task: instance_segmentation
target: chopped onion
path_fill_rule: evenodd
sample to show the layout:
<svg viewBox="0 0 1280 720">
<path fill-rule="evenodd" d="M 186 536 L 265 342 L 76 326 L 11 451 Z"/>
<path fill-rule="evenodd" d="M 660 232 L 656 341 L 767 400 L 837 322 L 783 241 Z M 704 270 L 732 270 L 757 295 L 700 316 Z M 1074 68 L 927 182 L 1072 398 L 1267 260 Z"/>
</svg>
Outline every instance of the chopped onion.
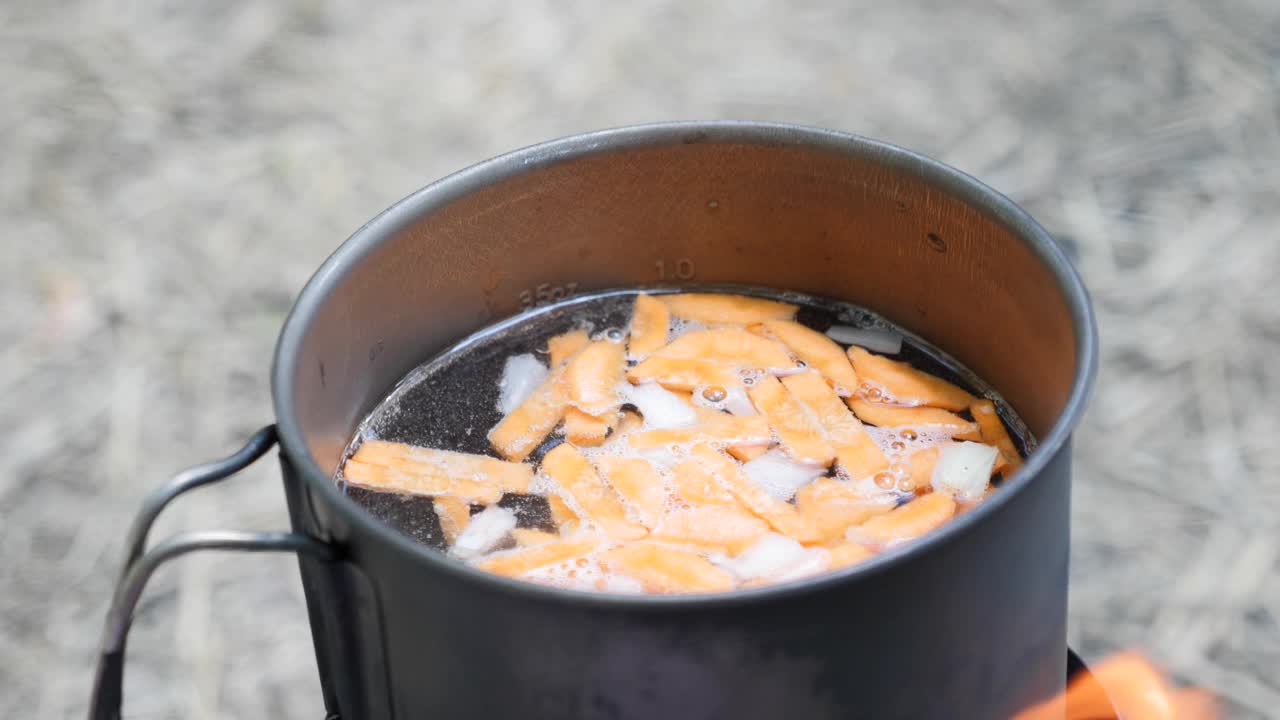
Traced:
<svg viewBox="0 0 1280 720">
<path fill-rule="evenodd" d="M 998 449 L 992 446 L 971 442 L 959 442 L 941 447 L 931 479 L 934 490 L 941 492 L 945 492 L 964 500 L 977 500 L 985 493 L 998 455 Z"/>
<path fill-rule="evenodd" d="M 667 390 L 657 383 L 648 383 L 637 385 L 623 383 L 618 386 L 619 393 L 625 401 L 635 406 L 643 417 L 645 426 L 654 429 L 669 429 L 689 426 L 697 422 L 697 412 L 685 400 Z"/>
<path fill-rule="evenodd" d="M 777 533 L 767 533 L 737 556 L 725 562 L 724 566 L 740 578 L 747 579 L 770 576 L 783 571 L 804 560 L 806 555 L 806 549 L 799 543 L 792 539 Z"/>
<path fill-rule="evenodd" d="M 799 488 L 826 473 L 824 468 L 798 463 L 790 459 L 783 451 L 775 449 L 745 463 L 742 468 L 744 474 L 769 494 L 781 500 L 789 500 Z"/>
<path fill-rule="evenodd" d="M 517 519 L 514 513 L 510 510 L 494 505 L 473 516 L 467 526 L 456 540 L 450 552 L 462 558 L 469 559 L 488 553 L 500 544 L 516 526 Z"/>
<path fill-rule="evenodd" d="M 731 414 L 737 416 L 753 416 L 758 414 L 758 413 L 743 387 L 739 385 L 735 385 L 727 389 L 727 394 L 725 399 L 722 404 L 724 408 Z"/>
<path fill-rule="evenodd" d="M 902 336 L 889 330 L 874 328 L 857 328 L 850 326 L 836 325 L 829 328 L 826 332 L 827 336 L 839 343 L 847 345 L 857 345 L 869 350 L 885 354 L 896 354 L 900 352 L 903 340 Z"/>
<path fill-rule="evenodd" d="M 508 414 L 526 400 L 538 386 L 545 381 L 549 373 L 548 369 L 530 353 L 507 357 L 499 385 L 500 393 L 498 401 L 498 410 L 504 415 Z"/>
<path fill-rule="evenodd" d="M 778 582 L 803 578 L 823 572 L 829 569 L 830 563 L 830 554 L 826 549 L 816 548 L 805 548 L 803 556 L 780 572 L 774 574 L 771 579 Z"/>
</svg>

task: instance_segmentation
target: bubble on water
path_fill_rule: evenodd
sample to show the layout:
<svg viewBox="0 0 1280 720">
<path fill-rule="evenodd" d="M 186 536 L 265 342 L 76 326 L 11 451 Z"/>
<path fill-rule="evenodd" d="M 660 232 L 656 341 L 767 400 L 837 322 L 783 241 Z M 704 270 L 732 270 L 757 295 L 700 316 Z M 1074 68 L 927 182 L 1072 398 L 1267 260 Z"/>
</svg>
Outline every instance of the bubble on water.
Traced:
<svg viewBox="0 0 1280 720">
<path fill-rule="evenodd" d="M 728 394 L 726 388 L 719 386 L 710 386 L 703 389 L 701 393 L 702 397 L 710 402 L 717 403 L 724 401 Z"/>
<path fill-rule="evenodd" d="M 626 334 L 620 329 L 616 328 L 612 328 L 606 331 L 605 335 L 607 339 L 613 342 L 621 342 Z"/>
<path fill-rule="evenodd" d="M 889 471 L 895 476 L 900 478 L 908 474 L 908 467 L 900 463 L 894 463 L 890 465 Z"/>
<path fill-rule="evenodd" d="M 914 492 L 915 488 L 915 484 L 914 480 L 908 477 L 903 477 L 898 479 L 897 484 L 898 489 L 904 492 Z"/>
<path fill-rule="evenodd" d="M 869 399 L 873 401 L 880 401 L 884 396 L 881 390 L 877 388 L 873 387 L 868 390 L 866 394 Z"/>
<path fill-rule="evenodd" d="M 876 486 L 882 489 L 892 489 L 895 485 L 895 479 L 892 474 L 885 472 L 875 474 L 874 478 L 874 482 Z"/>
<path fill-rule="evenodd" d="M 915 430 L 908 428 L 901 430 L 900 435 L 905 439 L 909 441 L 913 441 L 918 438 L 918 434 Z"/>
<path fill-rule="evenodd" d="M 890 447 L 894 450 L 900 451 L 905 449 L 906 445 L 904 442 L 897 440 L 890 442 Z"/>
</svg>

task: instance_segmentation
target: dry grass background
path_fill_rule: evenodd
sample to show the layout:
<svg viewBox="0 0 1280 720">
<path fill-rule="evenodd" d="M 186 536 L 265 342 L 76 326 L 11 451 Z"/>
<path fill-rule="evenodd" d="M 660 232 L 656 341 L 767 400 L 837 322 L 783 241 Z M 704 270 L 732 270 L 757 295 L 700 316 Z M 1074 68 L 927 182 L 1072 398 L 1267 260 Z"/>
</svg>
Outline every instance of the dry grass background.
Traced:
<svg viewBox="0 0 1280 720">
<path fill-rule="evenodd" d="M 1273 0 L 843 3 L 531 2 L 326 2 L 218 3 L 9 0 L 0 5 L 0 212 L 3 218 L 0 353 L 0 717 L 59 718 L 82 715 L 92 655 L 128 520 L 144 492 L 179 467 L 225 453 L 270 417 L 267 374 L 274 337 L 295 293 L 324 256 L 365 219 L 430 179 L 501 151 L 570 132 L 655 119 L 735 117 L 794 121 L 860 132 L 919 149 L 977 175 L 1022 203 L 1066 242 L 1094 294 L 1102 328 L 1104 369 L 1090 413 L 1077 438 L 1072 641 L 1089 656 L 1138 645 L 1180 675 L 1222 692 L 1237 718 L 1280 714 L 1280 526 L 1280 294 L 1273 283 L 1280 268 L 1280 8 Z M 161 572 L 144 600 L 131 646 L 125 714 L 135 718 L 320 717 L 321 709 L 295 566 L 289 558 L 196 557 Z M 285 515 L 275 470 L 262 463 L 230 486 L 200 492 L 177 506 L 163 528 L 281 528 Z"/>
</svg>

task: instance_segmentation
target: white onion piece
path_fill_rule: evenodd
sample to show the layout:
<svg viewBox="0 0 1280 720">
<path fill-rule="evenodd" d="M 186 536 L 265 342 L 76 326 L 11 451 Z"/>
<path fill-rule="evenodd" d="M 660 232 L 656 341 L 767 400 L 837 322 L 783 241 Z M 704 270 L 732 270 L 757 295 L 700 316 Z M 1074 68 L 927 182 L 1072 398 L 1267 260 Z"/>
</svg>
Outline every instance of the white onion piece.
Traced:
<svg viewBox="0 0 1280 720">
<path fill-rule="evenodd" d="M 851 326 L 835 325 L 826 331 L 827 336 L 839 343 L 847 345 L 857 345 L 872 351 L 885 354 L 896 354 L 900 352 L 903 340 L 902 336 L 889 330 L 873 328 L 856 328 Z"/>
<path fill-rule="evenodd" d="M 790 499 L 799 488 L 826 473 L 824 468 L 798 463 L 790 459 L 783 451 L 775 449 L 765 453 L 743 464 L 742 472 L 755 483 L 771 495 L 783 501 Z"/>
<path fill-rule="evenodd" d="M 456 540 L 451 550 L 453 554 L 464 559 L 470 559 L 487 553 L 499 545 L 516 526 L 517 519 L 514 513 L 510 510 L 493 505 L 471 518 L 469 523 Z"/>
<path fill-rule="evenodd" d="M 820 548 L 805 548 L 803 556 L 780 572 L 773 574 L 771 579 L 777 582 L 799 579 L 824 572 L 830 568 L 830 556 L 827 550 Z"/>
<path fill-rule="evenodd" d="M 721 406 L 731 414 L 737 416 L 753 416 L 758 414 L 758 413 L 743 387 L 735 385 L 727 389 L 726 397 Z"/>
<path fill-rule="evenodd" d="M 549 373 L 548 369 L 531 354 L 523 354 L 508 357 L 505 363 L 502 377 L 499 382 L 498 410 L 505 416 L 526 400 L 538 386 L 545 381 Z"/>
<path fill-rule="evenodd" d="M 646 427 L 656 429 L 669 429 L 689 426 L 697 422 L 697 412 L 685 400 L 667 390 L 657 383 L 648 383 L 637 385 L 623 383 L 618 386 L 618 391 L 623 400 L 635 406 L 642 416 Z"/>
<path fill-rule="evenodd" d="M 804 560 L 806 556 L 806 549 L 799 543 L 792 539 L 777 533 L 767 533 L 737 556 L 723 563 L 724 567 L 743 579 L 772 576 L 783 571 Z"/>
<path fill-rule="evenodd" d="M 933 487 L 936 491 L 948 493 L 960 499 L 969 500 L 977 500 L 985 493 L 999 451 L 995 447 L 973 442 L 959 442 L 941 447 L 931 479 Z"/>
</svg>

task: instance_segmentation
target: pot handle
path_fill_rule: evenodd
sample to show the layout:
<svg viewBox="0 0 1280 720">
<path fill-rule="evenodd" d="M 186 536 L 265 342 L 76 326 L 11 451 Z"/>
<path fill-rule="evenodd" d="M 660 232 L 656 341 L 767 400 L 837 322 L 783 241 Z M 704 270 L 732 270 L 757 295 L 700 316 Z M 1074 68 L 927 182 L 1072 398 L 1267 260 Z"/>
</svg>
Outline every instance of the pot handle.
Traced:
<svg viewBox="0 0 1280 720">
<path fill-rule="evenodd" d="M 336 559 L 337 554 L 331 545 L 301 533 L 224 531 L 202 531 L 179 534 L 162 542 L 150 550 L 146 549 L 147 537 L 157 517 L 170 502 L 189 490 L 226 479 L 244 469 L 268 452 L 277 442 L 276 428 L 272 424 L 256 432 L 244 447 L 228 457 L 187 469 L 149 494 L 134 521 L 128 534 L 126 557 L 105 623 L 89 709 L 89 720 L 118 720 L 121 716 L 125 646 L 135 607 L 149 579 L 156 569 L 167 561 L 198 550 L 229 550 L 251 552 L 295 552 L 327 561 Z"/>
</svg>

